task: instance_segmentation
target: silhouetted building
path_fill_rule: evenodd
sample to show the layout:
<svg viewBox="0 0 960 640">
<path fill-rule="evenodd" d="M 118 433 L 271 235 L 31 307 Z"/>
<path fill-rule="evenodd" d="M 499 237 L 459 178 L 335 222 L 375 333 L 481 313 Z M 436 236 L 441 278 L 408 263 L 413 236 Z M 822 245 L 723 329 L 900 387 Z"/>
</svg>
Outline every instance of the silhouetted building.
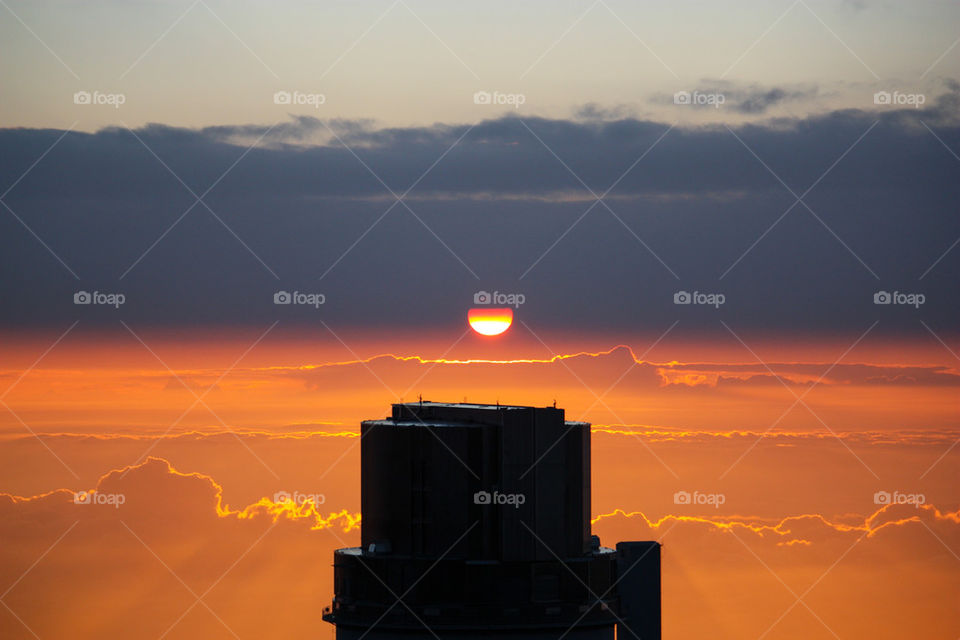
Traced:
<svg viewBox="0 0 960 640">
<path fill-rule="evenodd" d="M 563 409 L 531 407 L 424 402 L 393 405 L 392 417 L 361 423 L 362 546 L 334 551 L 334 605 L 324 610 L 323 619 L 336 625 L 338 640 L 404 638 L 510 639 L 569 638 L 573 640 L 613 639 L 616 625 L 619 639 L 660 640 L 660 545 L 656 542 L 620 542 L 615 549 L 600 546 L 599 538 L 591 535 L 590 424 L 565 421 Z"/>
</svg>

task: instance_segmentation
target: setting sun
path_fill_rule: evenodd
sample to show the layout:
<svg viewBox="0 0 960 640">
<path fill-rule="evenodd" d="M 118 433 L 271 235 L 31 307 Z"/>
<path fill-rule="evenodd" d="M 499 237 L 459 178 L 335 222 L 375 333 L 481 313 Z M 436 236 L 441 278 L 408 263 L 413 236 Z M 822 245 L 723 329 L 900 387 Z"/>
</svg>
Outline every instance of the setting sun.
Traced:
<svg viewBox="0 0 960 640">
<path fill-rule="evenodd" d="M 482 335 L 492 336 L 502 334 L 511 326 L 513 319 L 513 310 L 509 308 L 471 308 L 468 313 L 468 317 L 469 323 L 473 330 Z"/>
</svg>

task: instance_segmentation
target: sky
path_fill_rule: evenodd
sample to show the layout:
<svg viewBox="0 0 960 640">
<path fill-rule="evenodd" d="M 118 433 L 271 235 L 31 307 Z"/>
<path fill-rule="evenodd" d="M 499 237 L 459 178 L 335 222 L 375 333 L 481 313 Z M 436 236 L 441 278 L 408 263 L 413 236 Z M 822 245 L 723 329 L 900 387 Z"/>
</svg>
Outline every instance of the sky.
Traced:
<svg viewBox="0 0 960 640">
<path fill-rule="evenodd" d="M 664 638 L 960 637 L 960 299 L 956 296 L 960 259 L 960 6 L 952 2 L 823 1 L 626 3 L 613 0 L 509 3 L 136 1 L 0 1 L 0 601 L 0 637 L 218 638 L 335 636 L 318 614 L 333 598 L 332 552 L 360 542 L 359 421 L 388 415 L 391 403 L 422 399 L 555 406 L 593 425 L 593 530 L 607 545 L 623 539 L 663 542 Z M 514 323 L 500 336 L 480 336 L 467 322 L 469 310 L 509 305 Z M 281 497 L 299 492 L 312 500 L 292 505 Z M 681 502 L 684 492 L 710 502 Z"/>
<path fill-rule="evenodd" d="M 228 2 L 11 2 L 6 3 L 2 33 L 6 53 L 0 67 L 4 80 L 3 122 L 10 126 L 97 129 L 123 121 L 133 128 L 153 123 L 192 127 L 284 121 L 289 110 L 273 103 L 272 94 L 282 90 L 324 95 L 326 102 L 294 111 L 326 118 L 371 119 L 391 127 L 474 121 L 505 110 L 493 105 L 475 105 L 471 97 L 478 90 L 522 95 L 527 99 L 516 110 L 525 115 L 567 118 L 591 104 L 603 110 L 622 110 L 640 117 L 673 120 L 677 115 L 662 98 L 727 81 L 743 95 L 783 94 L 771 106 L 777 115 L 796 116 L 838 108 L 871 105 L 873 92 L 891 87 L 907 92 L 934 91 L 942 78 L 955 77 L 959 63 L 953 49 L 959 10 L 953 2 L 826 1 L 709 3 L 685 1 L 668 4 L 577 0 L 479 3 L 407 2 L 232 3 Z M 75 109 L 71 96 L 80 90 L 125 94 L 122 107 Z M 744 120 L 727 108 L 724 118 Z"/>
</svg>

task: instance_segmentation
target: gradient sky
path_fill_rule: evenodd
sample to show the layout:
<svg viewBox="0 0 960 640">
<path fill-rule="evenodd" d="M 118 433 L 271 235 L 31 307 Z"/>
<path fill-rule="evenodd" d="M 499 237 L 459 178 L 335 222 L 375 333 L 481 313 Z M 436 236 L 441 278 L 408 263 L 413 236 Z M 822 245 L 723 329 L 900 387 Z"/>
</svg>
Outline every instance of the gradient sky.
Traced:
<svg viewBox="0 0 960 640">
<path fill-rule="evenodd" d="M 782 1 L 638 3 L 609 0 L 545 2 L 32 2 L 1 0 L 0 30 L 0 637 L 167 638 L 334 637 L 317 616 L 332 596 L 331 550 L 359 543 L 359 421 L 388 414 L 390 403 L 414 398 L 561 406 L 569 419 L 593 422 L 593 530 L 608 544 L 629 538 L 664 541 L 664 638 L 944 638 L 960 637 L 960 296 L 960 6 L 956 2 Z M 480 291 L 521 294 L 512 328 L 494 339 L 471 332 L 465 319 Z M 123 507 L 74 503 L 78 491 L 125 496 Z M 280 291 L 323 295 L 323 305 L 275 305 Z M 724 496 L 720 507 L 677 503 L 678 490 Z M 323 503 L 293 508 L 276 497 L 282 491 L 324 496 Z M 76 304 L 80 292 L 123 297 L 117 304 Z M 884 494 L 922 496 L 922 504 L 886 504 Z M 714 304 L 679 304 L 685 293 L 713 296 Z M 275 103 L 277 91 L 304 97 L 305 104 Z M 705 104 L 677 104 L 677 91 Z"/>
<path fill-rule="evenodd" d="M 484 90 L 525 95 L 520 114 L 567 118 L 590 104 L 645 118 L 738 121 L 765 115 L 799 116 L 836 108 L 870 106 L 875 90 L 934 91 L 942 78 L 957 78 L 960 61 L 955 45 L 960 9 L 954 2 L 816 1 L 800 2 L 752 0 L 734 3 L 685 1 L 669 3 L 567 1 L 499 2 L 321 2 L 239 3 L 213 2 L 30 2 L 6 1 L 0 35 L 5 54 L 0 64 L 4 85 L 1 125 L 93 130 L 122 121 L 133 128 L 152 122 L 191 127 L 226 124 L 269 123 L 283 120 L 290 111 L 327 118 L 372 119 L 386 126 L 428 125 L 437 122 L 473 122 L 504 110 L 472 103 L 473 92 Z M 730 90 L 762 95 L 775 89 L 785 92 L 775 105 L 745 115 L 732 109 L 677 112 L 662 100 L 675 92 L 725 82 Z M 127 100 L 121 108 L 76 108 L 71 97 L 78 90 L 125 93 Z M 326 95 L 322 108 L 285 109 L 272 103 L 278 89 Z"/>
</svg>

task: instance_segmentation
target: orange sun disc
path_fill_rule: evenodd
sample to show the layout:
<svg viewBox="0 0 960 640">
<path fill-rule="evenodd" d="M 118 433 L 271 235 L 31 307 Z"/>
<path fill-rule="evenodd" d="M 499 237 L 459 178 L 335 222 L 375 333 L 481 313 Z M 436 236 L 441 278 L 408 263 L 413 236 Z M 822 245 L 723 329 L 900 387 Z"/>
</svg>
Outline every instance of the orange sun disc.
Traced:
<svg viewBox="0 0 960 640">
<path fill-rule="evenodd" d="M 482 335 L 491 336 L 502 334 L 511 326 L 513 319 L 513 310 L 510 308 L 471 308 L 468 313 L 468 321 L 473 330 Z"/>
</svg>

